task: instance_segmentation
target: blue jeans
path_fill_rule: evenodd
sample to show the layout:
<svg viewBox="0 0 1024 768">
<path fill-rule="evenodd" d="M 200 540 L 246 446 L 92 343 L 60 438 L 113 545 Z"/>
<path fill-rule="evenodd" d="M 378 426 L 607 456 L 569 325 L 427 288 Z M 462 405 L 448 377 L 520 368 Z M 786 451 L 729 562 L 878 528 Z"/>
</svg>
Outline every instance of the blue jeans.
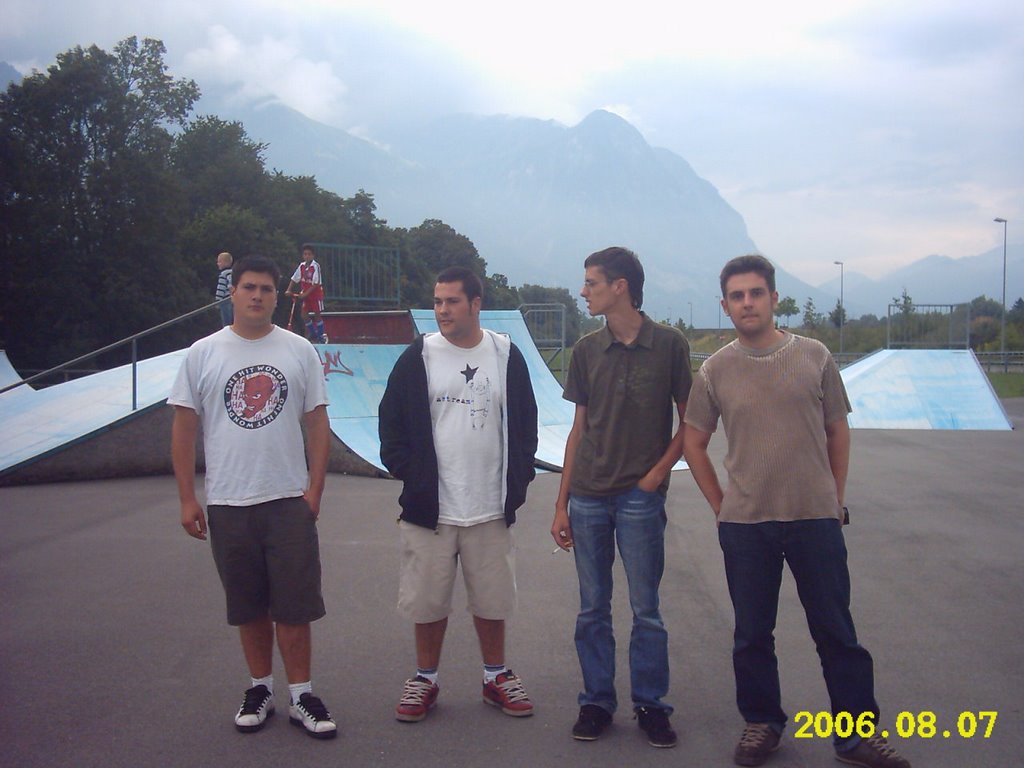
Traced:
<svg viewBox="0 0 1024 768">
<path fill-rule="evenodd" d="M 634 707 L 652 707 L 672 711 L 661 699 L 668 692 L 669 676 L 667 633 L 660 614 L 658 590 L 664 569 L 664 535 L 666 520 L 663 495 L 656 493 L 647 493 L 635 487 L 629 491 L 609 497 L 570 496 L 569 508 L 576 566 L 580 584 L 581 609 L 576 622 L 575 641 L 585 686 L 578 698 L 579 705 L 596 705 L 613 714 L 617 707 L 615 684 L 615 644 L 611 612 L 613 584 L 612 571 L 617 543 L 627 578 L 633 621 L 629 652 L 632 702 Z"/>
<path fill-rule="evenodd" d="M 767 522 L 755 524 L 720 523 L 718 531 L 735 618 L 733 657 L 738 707 L 746 723 L 772 723 L 780 729 L 788 719 L 782 708 L 774 635 L 783 562 L 788 562 L 820 660 L 834 715 L 848 711 L 856 721 L 858 714 L 869 711 L 878 716 L 873 687 L 873 663 L 870 654 L 858 643 L 850 609 L 850 584 L 845 543 L 840 523 L 834 519 L 816 519 L 785 522 Z"/>
</svg>

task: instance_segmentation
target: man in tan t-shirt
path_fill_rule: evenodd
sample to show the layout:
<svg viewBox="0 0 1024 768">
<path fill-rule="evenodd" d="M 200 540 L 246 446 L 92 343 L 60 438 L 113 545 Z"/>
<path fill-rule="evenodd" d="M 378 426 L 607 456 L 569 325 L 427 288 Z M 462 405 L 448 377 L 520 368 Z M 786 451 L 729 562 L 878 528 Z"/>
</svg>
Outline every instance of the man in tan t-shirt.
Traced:
<svg viewBox="0 0 1024 768">
<path fill-rule="evenodd" d="M 844 498 L 850 451 L 850 433 L 846 418 L 850 408 L 839 372 L 828 350 L 820 342 L 776 329 L 773 314 L 778 301 L 773 266 L 763 256 L 751 255 L 730 260 L 721 271 L 722 305 L 737 330 L 737 338 L 706 360 L 694 381 L 685 415 L 684 452 L 694 478 L 715 513 L 735 619 L 733 656 L 738 707 L 747 724 L 733 755 L 737 765 L 761 766 L 779 746 L 787 716 L 782 707 L 774 634 L 783 561 L 790 566 L 820 659 L 837 725 L 840 713 L 857 723 L 878 725 L 879 710 L 874 697 L 872 656 L 858 643 L 850 608 L 850 583 L 843 532 Z M 833 742 L 838 761 L 867 768 L 910 768 L 880 734 L 863 738 L 856 731 Z M 706 449 L 721 417 L 729 446 L 725 462 L 729 480 L 724 492 Z"/>
</svg>

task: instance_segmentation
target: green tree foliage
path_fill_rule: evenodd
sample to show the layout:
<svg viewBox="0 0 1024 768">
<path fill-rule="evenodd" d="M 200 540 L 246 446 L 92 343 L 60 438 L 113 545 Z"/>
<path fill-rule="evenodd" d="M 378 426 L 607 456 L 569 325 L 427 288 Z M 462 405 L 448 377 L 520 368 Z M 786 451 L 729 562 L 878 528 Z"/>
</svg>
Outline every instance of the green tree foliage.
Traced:
<svg viewBox="0 0 1024 768">
<path fill-rule="evenodd" d="M 95 46 L 68 50 L 44 73 L 33 74 L 0 96 L 0 241 L 5 301 L 2 339 L 17 365 L 26 368 L 48 367 L 108 344 L 210 302 L 216 278 L 215 253 L 226 250 L 238 257 L 257 252 L 276 260 L 285 278 L 294 272 L 303 242 L 396 248 L 401 254 L 402 306 L 430 307 L 435 274 L 452 264 L 470 267 L 485 280 L 489 308 L 514 308 L 524 301 L 557 301 L 567 305 L 570 343 L 580 328 L 580 312 L 568 290 L 526 286 L 528 299 L 501 274 L 487 276 L 487 265 L 470 239 L 435 218 L 411 229 L 393 229 L 377 216 L 373 194 L 361 189 L 349 199 L 321 189 L 314 178 L 266 171 L 263 145 L 248 138 L 243 125 L 208 115 L 187 120 L 200 91 L 192 80 L 177 80 L 167 75 L 160 41 L 129 38 L 120 42 L 111 54 Z M 217 326 L 214 313 L 143 342 L 143 355 L 177 348 Z M 280 302 L 277 320 L 282 323 L 291 302 Z M 99 366 L 122 361 L 123 357 L 99 360 Z"/>
<path fill-rule="evenodd" d="M 914 314 L 914 301 L 904 286 L 900 297 L 893 297 L 892 304 L 896 306 L 898 311 L 905 319 Z"/>
<path fill-rule="evenodd" d="M 517 309 L 521 303 L 518 289 L 509 284 L 507 276 L 499 273 L 493 273 L 486 278 L 484 302 L 484 307 L 488 309 Z"/>
<path fill-rule="evenodd" d="M 164 46 L 157 40 L 130 38 L 119 43 L 112 53 L 80 46 L 59 55 L 47 72 L 32 74 L 0 96 L 0 207 L 4 255 L 5 333 L 7 346 L 24 366 L 35 366 L 76 355 L 164 319 L 194 299 L 176 276 L 173 234 L 182 221 L 181 199 L 167 159 L 172 140 L 166 126 L 182 123 L 199 95 L 195 82 L 170 78 L 163 63 Z M 42 333 L 47 345 L 32 344 Z"/>
<path fill-rule="evenodd" d="M 846 313 L 845 308 L 840 303 L 838 299 L 835 307 L 829 314 L 829 320 L 834 327 L 839 328 L 846 323 Z"/>
<path fill-rule="evenodd" d="M 822 324 L 823 320 L 822 314 L 818 312 L 812 298 L 808 297 L 804 305 L 802 322 L 803 328 L 811 330 L 818 328 Z"/>
<path fill-rule="evenodd" d="M 778 302 L 774 311 L 775 316 L 779 318 L 785 317 L 787 328 L 789 325 L 789 318 L 800 314 L 800 310 L 794 297 L 786 296 Z"/>
<path fill-rule="evenodd" d="M 243 209 L 260 210 L 268 194 L 269 180 L 264 168 L 264 153 L 266 146 L 249 139 L 241 123 L 224 121 L 214 116 L 203 116 L 189 123 L 175 141 L 171 153 L 171 163 L 183 185 L 187 199 L 189 215 L 194 216 L 216 206 L 228 205 Z"/>
<path fill-rule="evenodd" d="M 1002 305 L 998 300 L 990 299 L 983 294 L 973 299 L 970 303 L 970 313 L 972 320 L 978 318 L 995 318 L 998 322 L 1002 315 Z"/>
<path fill-rule="evenodd" d="M 434 279 L 439 272 L 450 266 L 462 266 L 471 269 L 484 280 L 486 276 L 486 263 L 481 257 L 471 240 L 440 220 L 431 219 L 405 232 L 402 268 L 402 295 L 404 305 L 412 307 L 432 307 Z"/>
<path fill-rule="evenodd" d="M 1024 324 L 1024 298 L 1018 298 L 1007 313 L 1007 322 L 1014 324 Z"/>
</svg>

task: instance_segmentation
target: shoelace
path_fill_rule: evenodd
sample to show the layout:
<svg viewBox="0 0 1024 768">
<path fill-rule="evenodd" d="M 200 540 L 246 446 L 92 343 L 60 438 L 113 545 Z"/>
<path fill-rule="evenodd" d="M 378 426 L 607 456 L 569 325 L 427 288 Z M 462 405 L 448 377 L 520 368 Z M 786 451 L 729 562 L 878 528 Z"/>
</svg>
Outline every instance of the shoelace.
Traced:
<svg viewBox="0 0 1024 768">
<path fill-rule="evenodd" d="M 422 704 L 429 694 L 433 684 L 428 681 L 414 678 L 406 681 L 403 695 L 400 701 L 400 705 L 418 705 Z"/>
<path fill-rule="evenodd" d="M 741 737 L 740 742 L 740 747 L 757 747 L 767 738 L 771 727 L 766 724 L 748 724 L 745 728 Z"/>
<path fill-rule="evenodd" d="M 877 750 L 882 756 L 889 757 L 895 757 L 897 754 L 895 748 L 890 745 L 881 735 L 877 734 L 866 739 L 868 745 Z"/>
<path fill-rule="evenodd" d="M 265 688 L 260 690 L 261 686 L 249 689 L 245 692 L 244 699 L 241 709 L 241 714 L 256 714 L 263 704 L 265 700 L 269 698 L 268 693 Z"/>
<path fill-rule="evenodd" d="M 313 720 L 318 721 L 331 720 L 330 714 L 319 698 L 308 694 L 307 696 L 301 698 L 298 705 L 300 709 L 309 715 Z"/>
<path fill-rule="evenodd" d="M 515 703 L 529 700 L 521 681 L 519 678 L 514 676 L 509 673 L 508 677 L 500 682 L 496 678 L 495 683 L 506 695 L 509 703 Z"/>
</svg>

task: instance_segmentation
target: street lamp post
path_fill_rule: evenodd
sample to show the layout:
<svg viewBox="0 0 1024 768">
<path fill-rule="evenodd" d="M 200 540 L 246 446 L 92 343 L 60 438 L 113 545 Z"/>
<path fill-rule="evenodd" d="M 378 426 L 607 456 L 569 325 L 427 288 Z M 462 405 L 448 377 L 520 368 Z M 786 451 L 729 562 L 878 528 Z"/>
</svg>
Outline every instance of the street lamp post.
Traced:
<svg viewBox="0 0 1024 768">
<path fill-rule="evenodd" d="M 692 301 L 688 301 L 689 309 L 689 327 L 692 332 L 693 329 L 693 306 Z"/>
<path fill-rule="evenodd" d="M 1006 316 L 1007 311 L 1006 306 L 1006 280 L 1007 250 L 1007 219 L 998 217 L 993 220 L 994 222 L 1003 224 L 1004 231 L 1003 246 L 1002 297 L 1001 330 L 1001 342 L 1000 351 L 1004 366 L 1004 371 L 1006 368 Z"/>
<path fill-rule="evenodd" d="M 838 260 L 833 263 L 840 266 L 841 276 L 840 293 L 839 316 L 840 321 L 839 328 L 840 347 L 839 350 L 841 357 L 844 351 L 844 329 L 845 321 L 844 298 L 844 262 Z"/>
</svg>

